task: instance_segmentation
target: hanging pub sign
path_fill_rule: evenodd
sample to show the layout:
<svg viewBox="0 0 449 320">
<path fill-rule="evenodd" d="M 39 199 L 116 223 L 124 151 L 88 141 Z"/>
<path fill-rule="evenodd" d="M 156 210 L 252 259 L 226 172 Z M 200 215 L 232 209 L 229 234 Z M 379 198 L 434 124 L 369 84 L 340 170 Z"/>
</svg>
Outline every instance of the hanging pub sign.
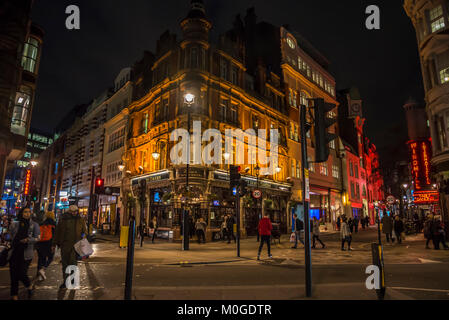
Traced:
<svg viewBox="0 0 449 320">
<path fill-rule="evenodd" d="M 415 184 L 415 190 L 419 191 L 420 190 L 430 189 L 431 185 L 430 171 L 431 147 L 431 142 L 428 140 L 423 140 L 419 141 L 411 141 L 408 143 L 409 145 L 412 169 L 413 180 Z"/>
</svg>

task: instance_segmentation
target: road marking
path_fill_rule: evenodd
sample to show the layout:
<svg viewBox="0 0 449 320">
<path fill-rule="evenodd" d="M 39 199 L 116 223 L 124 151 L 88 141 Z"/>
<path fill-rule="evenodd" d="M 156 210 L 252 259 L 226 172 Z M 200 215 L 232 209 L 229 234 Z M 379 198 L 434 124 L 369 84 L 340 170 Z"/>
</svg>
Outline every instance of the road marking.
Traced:
<svg viewBox="0 0 449 320">
<path fill-rule="evenodd" d="M 387 289 L 389 288 L 395 290 L 405 290 L 416 291 L 433 292 L 448 293 L 449 296 L 449 290 L 443 289 L 432 289 L 420 288 L 416 288 L 398 287 L 388 287 Z"/>
<path fill-rule="evenodd" d="M 442 263 L 441 261 L 437 261 L 431 260 L 426 259 L 418 258 L 421 262 L 422 263 L 424 264 L 429 263 Z"/>
</svg>

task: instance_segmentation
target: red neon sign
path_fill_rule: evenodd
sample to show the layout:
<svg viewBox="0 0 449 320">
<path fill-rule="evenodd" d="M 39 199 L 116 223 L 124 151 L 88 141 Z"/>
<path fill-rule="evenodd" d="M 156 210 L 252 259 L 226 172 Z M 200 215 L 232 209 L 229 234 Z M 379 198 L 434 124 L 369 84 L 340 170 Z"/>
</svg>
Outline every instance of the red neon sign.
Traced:
<svg viewBox="0 0 449 320">
<path fill-rule="evenodd" d="M 431 169 L 430 161 L 431 157 L 431 142 L 427 140 L 422 141 L 415 141 L 409 142 L 410 151 L 411 155 L 412 173 L 415 184 L 415 190 L 421 190 L 425 189 L 431 185 L 430 171 Z"/>
<path fill-rule="evenodd" d="M 30 184 L 31 178 L 31 170 L 27 170 L 25 184 L 24 191 L 24 195 L 29 195 Z"/>
<path fill-rule="evenodd" d="M 415 204 L 427 204 L 438 203 L 439 201 L 439 193 L 436 191 L 423 191 L 421 192 L 415 192 L 413 195 Z"/>
</svg>

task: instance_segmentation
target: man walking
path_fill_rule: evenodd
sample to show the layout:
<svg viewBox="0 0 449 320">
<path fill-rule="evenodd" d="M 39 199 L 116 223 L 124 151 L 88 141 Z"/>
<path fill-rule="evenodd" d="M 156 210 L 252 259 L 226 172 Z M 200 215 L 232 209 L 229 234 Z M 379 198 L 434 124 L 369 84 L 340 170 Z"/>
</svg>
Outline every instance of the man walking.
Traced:
<svg viewBox="0 0 449 320">
<path fill-rule="evenodd" d="M 398 243 L 401 244 L 402 242 L 402 234 L 404 231 L 404 225 L 402 219 L 401 219 L 398 214 L 395 218 L 394 225 L 394 230 L 396 234 L 397 240 L 398 238 Z"/>
<path fill-rule="evenodd" d="M 321 241 L 320 236 L 320 220 L 319 220 L 315 217 L 313 217 L 313 243 L 312 248 L 315 249 L 315 244 L 317 239 L 318 240 L 322 246 L 323 250 L 325 248 L 325 244 Z"/>
<path fill-rule="evenodd" d="M 258 228 L 261 239 L 260 244 L 258 251 L 257 261 L 258 260 L 260 260 L 260 256 L 264 243 L 268 244 L 267 245 L 268 255 L 269 258 L 272 258 L 271 251 L 271 232 L 273 228 L 269 216 L 267 212 L 264 212 L 264 216 L 263 217 L 259 222 Z"/>
<path fill-rule="evenodd" d="M 63 214 L 60 221 L 56 227 L 55 235 L 53 245 L 58 246 L 61 250 L 61 256 L 63 276 L 64 281 L 60 287 L 60 289 L 66 288 L 66 280 L 69 275 L 65 273 L 68 266 L 77 266 L 77 256 L 74 245 L 84 237 L 86 236 L 87 230 L 84 220 L 79 215 L 77 205 L 71 205 L 68 212 Z"/>
<path fill-rule="evenodd" d="M 302 236 L 304 232 L 304 226 L 303 222 L 299 219 L 296 213 L 294 214 L 295 224 L 295 243 L 293 247 L 291 248 L 297 249 L 298 241 L 299 240 L 304 246 L 304 240 L 303 242 Z"/>
<path fill-rule="evenodd" d="M 231 237 L 233 238 L 234 242 L 236 242 L 236 238 L 234 235 L 234 230 L 233 232 L 234 226 L 234 222 L 235 224 L 234 217 L 230 214 L 228 217 L 227 222 L 226 220 L 227 225 L 228 237 L 228 244 L 232 243 L 231 242 Z"/>
<path fill-rule="evenodd" d="M 382 232 L 386 235 L 386 239 L 389 244 L 391 238 L 392 243 L 394 242 L 394 238 L 392 236 L 393 226 L 393 222 L 391 217 L 386 214 L 385 214 L 382 219 Z"/>
</svg>

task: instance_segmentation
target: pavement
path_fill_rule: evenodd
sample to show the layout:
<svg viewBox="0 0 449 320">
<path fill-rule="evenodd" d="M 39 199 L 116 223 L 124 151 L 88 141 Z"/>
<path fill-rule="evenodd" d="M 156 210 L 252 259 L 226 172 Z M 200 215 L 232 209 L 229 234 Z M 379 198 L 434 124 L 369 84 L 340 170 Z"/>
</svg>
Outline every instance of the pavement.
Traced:
<svg viewBox="0 0 449 320">
<path fill-rule="evenodd" d="M 290 300 L 305 299 L 304 249 L 300 244 L 297 250 L 291 248 L 287 235 L 279 243 L 271 245 L 274 259 L 268 259 L 264 248 L 261 261 L 256 260 L 258 243 L 255 238 L 241 240 L 241 258 L 237 257 L 235 243 L 216 242 L 205 244 L 191 243 L 190 251 L 181 251 L 181 244 L 158 240 L 154 244 L 146 242 L 141 249 L 140 241 L 136 241 L 133 286 L 133 300 L 160 300 L 164 299 L 201 300 Z M 408 237 L 402 244 L 384 244 L 384 253 L 387 291 L 386 300 L 437 299 L 449 299 L 449 251 L 426 250 L 424 239 L 422 234 Z M 341 251 L 338 233 L 328 233 L 321 236 L 327 247 L 312 250 L 313 299 L 330 300 L 377 300 L 376 292 L 366 289 L 365 282 L 368 276 L 365 271 L 372 261 L 370 244 L 377 239 L 377 229 L 371 228 L 354 235 L 353 251 Z M 61 266 L 58 258 L 47 270 L 48 280 L 36 283 L 35 300 L 123 300 L 127 248 L 119 249 L 119 237 L 102 236 L 93 244 L 95 252 L 88 260 L 79 263 L 80 273 L 80 290 L 57 290 L 62 282 Z M 9 268 L 0 268 L 0 299 L 9 299 Z M 35 262 L 30 268 L 29 274 L 36 274 Z M 25 299 L 25 293 L 23 289 L 20 296 Z"/>
</svg>

